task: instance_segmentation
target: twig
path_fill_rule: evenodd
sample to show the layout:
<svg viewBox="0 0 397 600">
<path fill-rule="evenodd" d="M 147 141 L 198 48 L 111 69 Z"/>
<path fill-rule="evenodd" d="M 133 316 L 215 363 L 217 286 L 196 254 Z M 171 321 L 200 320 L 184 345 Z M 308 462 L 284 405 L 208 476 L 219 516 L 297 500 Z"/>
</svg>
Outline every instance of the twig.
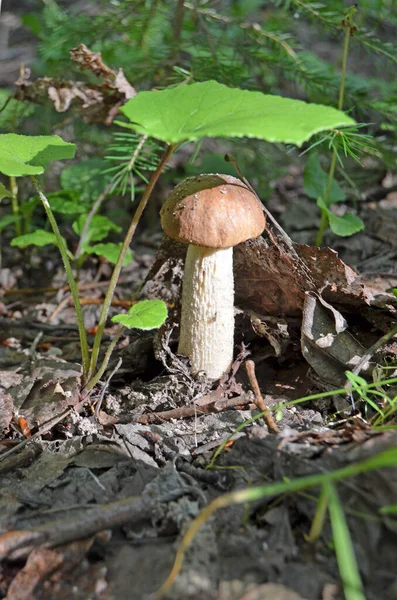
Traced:
<svg viewBox="0 0 397 600">
<path fill-rule="evenodd" d="M 122 500 L 102 505 L 92 506 L 91 510 L 84 509 L 82 514 L 74 516 L 69 515 L 67 519 L 63 518 L 53 520 L 28 530 L 16 530 L 8 532 L 0 536 L 0 558 L 19 559 L 27 557 L 35 547 L 52 547 L 88 537 L 102 530 L 123 525 L 128 522 L 138 522 L 150 517 L 153 507 L 153 502 L 147 493 L 139 497 L 129 497 Z"/>
<path fill-rule="evenodd" d="M 156 412 L 141 416 L 136 419 L 135 422 L 142 424 L 154 423 L 158 421 L 168 421 L 174 419 L 178 419 L 191 417 L 195 417 L 197 413 L 208 413 L 219 412 L 228 408 L 233 408 L 251 403 L 253 398 L 250 395 L 245 394 L 232 398 L 227 398 L 223 400 L 219 400 L 208 405 L 201 406 L 196 404 L 193 406 L 186 406 L 166 411 Z"/>
<path fill-rule="evenodd" d="M 259 410 L 264 413 L 264 418 L 268 427 L 269 431 L 275 434 L 279 434 L 279 429 L 268 407 L 264 401 L 261 393 L 257 379 L 255 373 L 255 363 L 251 360 L 247 360 L 245 363 L 246 370 L 248 375 L 251 387 L 255 397 L 255 403 Z"/>
</svg>

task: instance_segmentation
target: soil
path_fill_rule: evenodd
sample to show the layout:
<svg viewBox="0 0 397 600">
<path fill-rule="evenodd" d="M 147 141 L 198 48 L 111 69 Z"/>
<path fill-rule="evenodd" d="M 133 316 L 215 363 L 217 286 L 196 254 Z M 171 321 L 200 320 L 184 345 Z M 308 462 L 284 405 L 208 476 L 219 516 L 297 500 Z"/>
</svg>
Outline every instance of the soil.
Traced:
<svg viewBox="0 0 397 600">
<path fill-rule="evenodd" d="M 376 455 L 397 443 L 394 431 L 373 431 L 369 425 L 374 412 L 358 399 L 341 395 L 290 406 L 289 401 L 343 384 L 345 368 L 393 324 L 395 303 L 389 291 L 394 276 L 385 257 L 394 254 L 390 244 L 381 251 L 388 277 L 357 276 L 333 251 L 295 244 L 290 250 L 278 236 L 241 245 L 235 252 L 236 300 L 236 344 L 240 350 L 229 376 L 216 383 L 190 377 L 188 361 L 175 355 L 184 250 L 165 239 L 156 256 L 137 254 L 135 262 L 124 270 L 116 298 L 130 297 L 132 285 L 147 278 L 140 294 L 164 299 L 170 306 L 170 319 L 158 332 L 131 332 L 121 340 L 102 382 L 90 396 L 82 390 L 77 331 L 66 288 L 59 287 L 56 255 L 47 255 L 22 276 L 19 260 L 2 270 L 3 305 L 0 356 L 1 449 L 0 462 L 0 556 L 0 598 L 131 600 L 148 598 L 167 579 L 184 532 L 204 507 L 223 494 L 246 488 L 336 470 Z M 225 506 L 205 521 L 185 553 L 182 570 L 164 597 L 226 599 L 275 598 L 316 600 L 344 598 L 328 520 L 316 542 L 307 542 L 320 491 L 317 486 L 304 493 L 266 496 L 255 502 Z M 395 521 L 379 514 L 380 507 L 394 504 L 397 490 L 397 469 L 370 470 L 337 485 L 368 600 L 397 597 L 393 553 L 397 541 Z M 94 260 L 82 273 L 87 328 L 94 325 L 100 311 L 95 301 L 104 291 L 96 280 L 97 266 Z M 253 361 L 262 399 L 259 404 L 244 366 L 248 355 Z M 395 346 L 390 343 L 370 357 L 369 373 L 385 356 L 394 361 Z M 21 287 L 42 278 L 43 269 L 56 274 L 47 291 Z M 312 341 L 332 336 L 333 342 L 325 351 Z M 250 422 L 265 405 L 277 419 L 262 417 Z M 102 356 L 115 329 L 108 327 L 102 350 Z M 227 444 L 213 462 L 214 452 L 227 440 Z M 361 246 L 361 259 L 366 261 L 365 243 Z M 349 327 L 339 326 L 344 317 Z"/>
</svg>

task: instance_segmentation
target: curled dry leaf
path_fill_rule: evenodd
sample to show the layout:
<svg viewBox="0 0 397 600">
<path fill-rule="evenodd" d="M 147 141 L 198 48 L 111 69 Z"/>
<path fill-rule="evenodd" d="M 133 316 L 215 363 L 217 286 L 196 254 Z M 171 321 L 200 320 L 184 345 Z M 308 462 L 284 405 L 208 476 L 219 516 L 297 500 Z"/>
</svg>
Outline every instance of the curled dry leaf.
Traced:
<svg viewBox="0 0 397 600">
<path fill-rule="evenodd" d="M 72 110 L 81 114 L 83 119 L 89 123 L 103 123 L 110 125 L 117 113 L 117 108 L 136 95 L 136 89 L 128 82 L 121 69 L 117 73 L 104 64 L 100 53 L 91 52 L 85 45 L 82 44 L 71 50 L 71 57 L 83 69 L 89 70 L 104 81 L 99 84 L 90 84 L 83 82 L 47 77 L 40 78 L 33 82 L 28 80 L 24 72 L 16 83 L 18 89 L 16 95 L 17 99 L 42 104 L 48 99 L 52 101 L 57 112 L 64 112 Z"/>
<path fill-rule="evenodd" d="M 352 370 L 364 354 L 365 350 L 346 329 L 347 325 L 342 315 L 315 293 L 307 293 L 304 305 L 301 332 L 301 346 L 303 355 L 311 366 L 323 380 L 337 386 L 343 387 L 346 377 L 344 372 L 348 369 Z"/>
</svg>

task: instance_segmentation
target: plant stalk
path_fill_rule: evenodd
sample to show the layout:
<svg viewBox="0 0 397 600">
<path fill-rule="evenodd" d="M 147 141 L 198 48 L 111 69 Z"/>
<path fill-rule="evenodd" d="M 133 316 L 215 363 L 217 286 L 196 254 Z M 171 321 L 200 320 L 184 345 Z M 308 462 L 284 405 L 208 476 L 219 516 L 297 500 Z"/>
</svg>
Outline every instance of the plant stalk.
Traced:
<svg viewBox="0 0 397 600">
<path fill-rule="evenodd" d="M 349 49 L 349 43 L 353 27 L 354 29 L 353 17 L 356 9 L 353 5 L 348 11 L 345 20 L 341 22 L 345 28 L 345 35 L 343 48 L 341 76 L 338 101 L 338 111 L 343 109 L 344 96 L 346 79 L 347 65 L 347 61 Z M 324 201 L 327 207 L 328 206 L 335 170 L 337 158 L 337 154 L 335 148 L 333 151 L 329 170 L 327 186 L 324 197 Z M 316 246 L 322 246 L 324 232 L 328 226 L 329 220 L 327 212 L 323 209 L 321 211 L 321 219 L 319 228 L 315 242 Z"/>
<path fill-rule="evenodd" d="M 68 251 L 64 240 L 60 233 L 57 223 L 48 200 L 40 188 L 35 176 L 31 176 L 35 188 L 43 205 L 54 234 L 55 234 L 58 246 L 66 272 L 68 282 L 73 299 L 76 313 L 79 334 L 82 359 L 83 375 L 83 384 L 87 379 L 90 363 L 89 356 L 88 345 L 82 309 L 78 294 L 78 290 L 68 255 Z"/>
<path fill-rule="evenodd" d="M 20 220 L 19 222 L 20 210 L 18 200 L 18 187 L 16 177 L 10 175 L 10 181 L 11 201 L 12 211 L 15 218 L 16 216 L 15 227 L 15 231 L 17 236 L 21 235 L 22 232 Z"/>
<path fill-rule="evenodd" d="M 116 264 L 113 271 L 105 297 L 94 341 L 88 375 L 88 385 L 90 385 L 92 376 L 96 368 L 100 346 L 110 306 L 126 254 L 142 214 L 146 206 L 155 185 L 164 167 L 176 146 L 170 145 L 166 150 L 157 168 L 153 173 L 133 217 L 126 235 Z"/>
<path fill-rule="evenodd" d="M 127 328 L 123 326 L 117 333 L 112 340 L 109 345 L 106 352 L 103 360 L 100 367 L 94 376 L 88 382 L 84 389 L 85 391 L 89 391 L 99 382 L 107 367 L 112 354 L 115 347 L 121 336 Z"/>
</svg>

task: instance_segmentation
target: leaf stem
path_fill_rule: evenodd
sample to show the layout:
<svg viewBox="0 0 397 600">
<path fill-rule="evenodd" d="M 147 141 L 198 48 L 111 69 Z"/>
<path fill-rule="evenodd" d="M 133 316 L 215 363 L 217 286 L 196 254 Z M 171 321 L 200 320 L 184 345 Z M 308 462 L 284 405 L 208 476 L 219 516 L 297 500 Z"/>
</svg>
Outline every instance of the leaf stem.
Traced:
<svg viewBox="0 0 397 600">
<path fill-rule="evenodd" d="M 174 144 L 167 147 L 167 148 L 157 168 L 153 173 L 132 219 L 124 240 L 118 259 L 113 271 L 105 297 L 94 341 L 88 376 L 88 385 L 91 385 L 91 378 L 96 368 L 102 337 L 111 303 L 124 260 L 126 254 L 142 214 L 146 206 L 155 185 L 164 167 L 175 148 Z"/>
<path fill-rule="evenodd" d="M 54 234 L 55 234 L 58 246 L 63 262 L 74 303 L 77 319 L 80 341 L 82 359 L 83 375 L 83 383 L 86 381 L 90 364 L 87 338 L 82 309 L 78 294 L 78 290 L 71 266 L 66 245 L 64 239 L 61 235 L 56 221 L 48 200 L 40 188 L 35 176 L 31 176 L 35 188 L 43 205 Z"/>
<path fill-rule="evenodd" d="M 355 6 L 351 6 L 347 11 L 345 15 L 345 19 L 342 20 L 342 26 L 345 27 L 345 35 L 343 48 L 341 76 L 338 101 L 338 110 L 342 110 L 343 107 L 347 67 L 347 61 L 349 49 L 349 43 L 352 33 L 356 28 L 353 19 L 356 10 Z M 334 147 L 329 170 L 327 186 L 324 197 L 324 202 L 327 207 L 329 206 L 329 200 L 333 182 L 337 158 L 337 153 Z M 320 224 L 315 243 L 317 246 L 321 246 L 325 229 L 328 227 L 329 222 L 329 218 L 326 210 L 322 209 Z"/>
<path fill-rule="evenodd" d="M 123 326 L 116 334 L 110 343 L 106 351 L 104 358 L 100 367 L 94 376 L 88 382 L 84 389 L 85 391 L 89 391 L 99 382 L 107 367 L 112 354 L 115 347 L 121 336 L 127 328 Z"/>
<path fill-rule="evenodd" d="M 17 236 L 21 235 L 22 231 L 21 226 L 19 219 L 20 213 L 20 209 L 18 199 L 18 187 L 16 177 L 10 176 L 11 203 L 13 215 L 16 219 L 15 224 L 15 231 Z"/>
</svg>

